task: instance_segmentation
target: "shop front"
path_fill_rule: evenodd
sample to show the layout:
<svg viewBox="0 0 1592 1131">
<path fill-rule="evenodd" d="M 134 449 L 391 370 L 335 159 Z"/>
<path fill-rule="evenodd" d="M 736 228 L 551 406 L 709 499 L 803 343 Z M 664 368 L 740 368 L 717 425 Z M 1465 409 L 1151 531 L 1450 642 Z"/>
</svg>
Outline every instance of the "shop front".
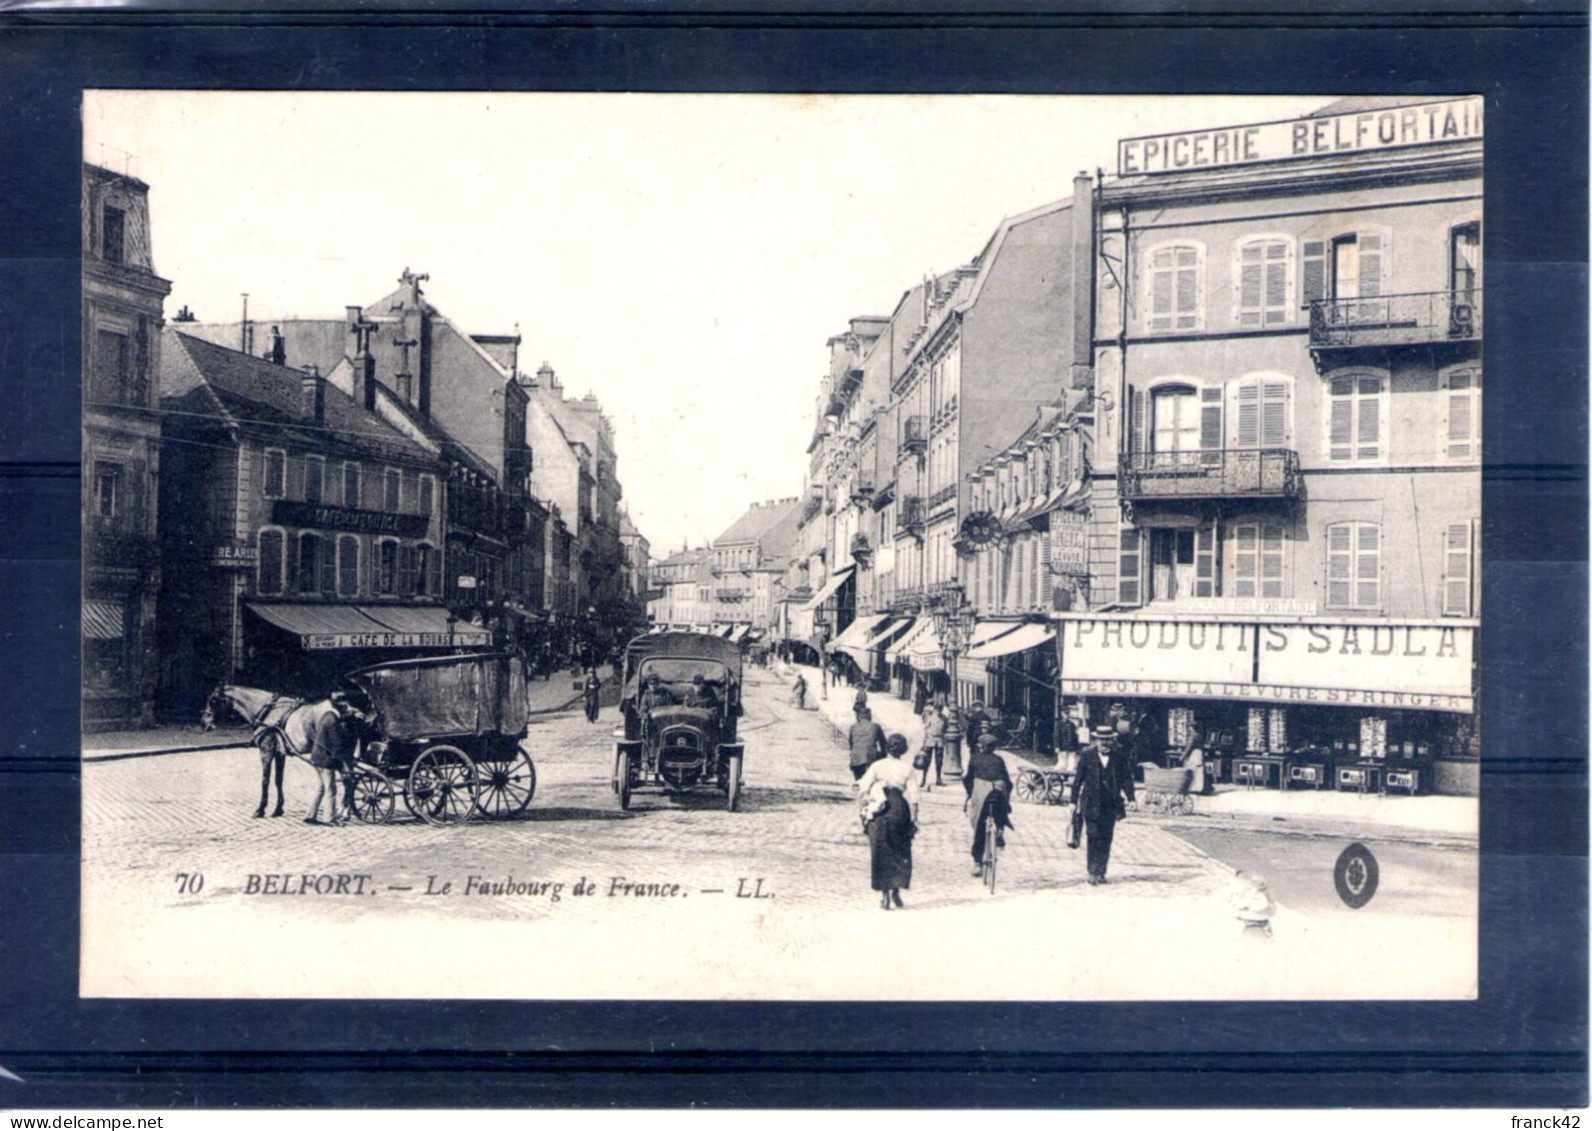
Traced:
<svg viewBox="0 0 1592 1131">
<path fill-rule="evenodd" d="M 323 694 L 336 687 L 345 673 L 375 663 L 493 646 L 491 633 L 486 625 L 454 617 L 447 608 L 433 605 L 419 606 L 248 602 L 245 624 L 246 662 L 243 680 L 286 694 Z"/>
<path fill-rule="evenodd" d="M 1057 648 L 1061 693 L 1084 701 L 1089 722 L 1102 722 L 1119 703 L 1141 737 L 1139 756 L 1167 764 L 1193 742 L 1201 746 L 1215 778 L 1255 787 L 1333 789 L 1375 792 L 1475 794 L 1480 777 L 1474 687 L 1475 620 L 1403 621 L 1308 618 L 1279 623 L 1256 618 L 1210 618 L 1060 614 Z"/>
<path fill-rule="evenodd" d="M 1056 698 L 1056 657 L 1054 628 L 1046 624 L 1018 623 L 1005 632 L 969 649 L 966 661 L 976 667 L 981 661 L 989 680 L 991 696 L 987 703 L 999 716 L 1009 744 L 1015 748 L 1048 751 L 1053 750 Z"/>
</svg>

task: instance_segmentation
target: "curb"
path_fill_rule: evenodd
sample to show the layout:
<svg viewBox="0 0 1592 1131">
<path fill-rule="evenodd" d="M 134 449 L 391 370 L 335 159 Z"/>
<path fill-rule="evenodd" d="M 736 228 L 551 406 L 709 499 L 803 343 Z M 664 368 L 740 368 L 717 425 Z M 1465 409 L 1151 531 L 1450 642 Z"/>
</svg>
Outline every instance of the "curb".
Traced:
<svg viewBox="0 0 1592 1131">
<path fill-rule="evenodd" d="M 250 745 L 248 737 L 238 741 L 217 742 L 173 747 L 167 747 L 99 754 L 80 753 L 80 762 L 85 763 L 115 761 L 163 755 L 229 749 Z"/>
</svg>

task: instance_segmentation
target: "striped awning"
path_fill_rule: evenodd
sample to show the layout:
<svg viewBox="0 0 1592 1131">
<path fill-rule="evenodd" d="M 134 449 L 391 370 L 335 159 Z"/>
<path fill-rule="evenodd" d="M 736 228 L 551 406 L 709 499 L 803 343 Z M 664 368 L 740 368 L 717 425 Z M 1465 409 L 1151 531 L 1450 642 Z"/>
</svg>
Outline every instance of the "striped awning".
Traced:
<svg viewBox="0 0 1592 1131">
<path fill-rule="evenodd" d="M 867 660 L 865 645 L 867 641 L 889 617 L 882 615 L 858 616 L 828 647 L 831 652 L 845 652 L 860 664 L 865 664 Z"/>
<path fill-rule="evenodd" d="M 449 617 L 448 609 L 436 606 L 407 606 L 319 604 L 277 604 L 249 603 L 248 608 L 266 622 L 299 638 L 300 647 L 310 650 L 385 648 L 476 647 L 491 644 L 491 633 L 482 626 Z"/>
<path fill-rule="evenodd" d="M 805 603 L 804 608 L 810 610 L 815 610 L 827 600 L 834 595 L 845 582 L 850 579 L 854 571 L 855 566 L 844 568 L 834 573 L 819 592 L 810 600 Z"/>
<path fill-rule="evenodd" d="M 899 636 L 890 644 L 886 654 L 890 663 L 907 662 L 909 651 L 921 637 L 933 630 L 933 618 L 928 616 L 915 618 L 910 629 Z"/>
<path fill-rule="evenodd" d="M 88 639 L 122 639 L 125 633 L 124 611 L 122 605 L 112 602 L 85 599 L 82 603 L 82 636 Z"/>
<path fill-rule="evenodd" d="M 1055 633 L 1048 625 L 1028 623 L 1020 625 L 1013 630 L 970 649 L 966 656 L 970 660 L 987 660 L 1037 647 L 1054 640 Z"/>
</svg>

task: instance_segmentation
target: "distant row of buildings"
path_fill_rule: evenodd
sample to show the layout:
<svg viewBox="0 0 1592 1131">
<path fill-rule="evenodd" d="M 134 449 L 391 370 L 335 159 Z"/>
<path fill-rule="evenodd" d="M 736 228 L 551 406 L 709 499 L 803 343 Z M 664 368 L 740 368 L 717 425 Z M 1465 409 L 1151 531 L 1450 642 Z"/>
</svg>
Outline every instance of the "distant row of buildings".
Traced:
<svg viewBox="0 0 1592 1131">
<path fill-rule="evenodd" d="M 519 334 L 469 334 L 456 327 L 423 293 L 424 276 L 404 270 L 395 291 L 331 318 L 205 324 L 183 311 L 167 326 L 162 307 L 171 285 L 153 270 L 145 183 L 88 165 L 83 177 L 84 317 L 84 724 L 93 729 L 196 713 L 210 687 L 226 679 L 287 691 L 325 690 L 344 670 L 381 659 L 490 644 L 521 649 L 544 666 L 587 657 L 644 625 L 649 546 L 624 512 L 613 428 L 595 397 L 567 398 L 552 368 L 519 369 Z"/>
<path fill-rule="evenodd" d="M 768 582 L 774 605 L 766 630 L 812 659 L 841 662 L 878 688 L 996 706 L 1025 744 L 1049 746 L 1063 717 L 1085 726 L 1120 702 L 1164 748 L 1197 736 L 1233 779 L 1269 785 L 1474 792 L 1479 779 L 1474 654 L 1478 623 L 1482 352 L 1482 101 L 1341 101 L 1305 118 L 1121 140 L 1116 176 L 1078 176 L 1069 197 L 1006 220 L 968 264 L 910 287 L 889 316 L 859 317 L 831 339 L 785 576 Z M 714 585 L 697 584 L 702 620 L 723 617 Z"/>
</svg>

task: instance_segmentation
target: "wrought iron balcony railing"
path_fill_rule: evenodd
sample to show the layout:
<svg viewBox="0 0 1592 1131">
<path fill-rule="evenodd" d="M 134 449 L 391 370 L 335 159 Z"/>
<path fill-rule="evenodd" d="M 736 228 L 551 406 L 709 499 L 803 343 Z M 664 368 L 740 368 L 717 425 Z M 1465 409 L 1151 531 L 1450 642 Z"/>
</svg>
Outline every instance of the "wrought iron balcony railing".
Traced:
<svg viewBox="0 0 1592 1131">
<path fill-rule="evenodd" d="M 901 497 L 898 514 L 898 523 L 901 528 L 910 532 L 921 531 L 925 523 L 925 510 L 923 498 L 914 495 Z"/>
<path fill-rule="evenodd" d="M 1479 341 L 1482 337 L 1482 289 L 1448 291 L 1315 301 L 1311 303 L 1309 344 L 1312 349 L 1336 349 Z"/>
<path fill-rule="evenodd" d="M 954 499 L 956 494 L 956 484 L 951 484 L 933 493 L 929 500 L 929 507 L 931 511 Z"/>
<path fill-rule="evenodd" d="M 1170 452 L 1130 453 L 1120 457 L 1118 489 L 1123 498 L 1133 500 L 1238 498 L 1294 500 L 1300 496 L 1302 486 L 1296 453 L 1289 449 L 1225 449 Z"/>
</svg>

